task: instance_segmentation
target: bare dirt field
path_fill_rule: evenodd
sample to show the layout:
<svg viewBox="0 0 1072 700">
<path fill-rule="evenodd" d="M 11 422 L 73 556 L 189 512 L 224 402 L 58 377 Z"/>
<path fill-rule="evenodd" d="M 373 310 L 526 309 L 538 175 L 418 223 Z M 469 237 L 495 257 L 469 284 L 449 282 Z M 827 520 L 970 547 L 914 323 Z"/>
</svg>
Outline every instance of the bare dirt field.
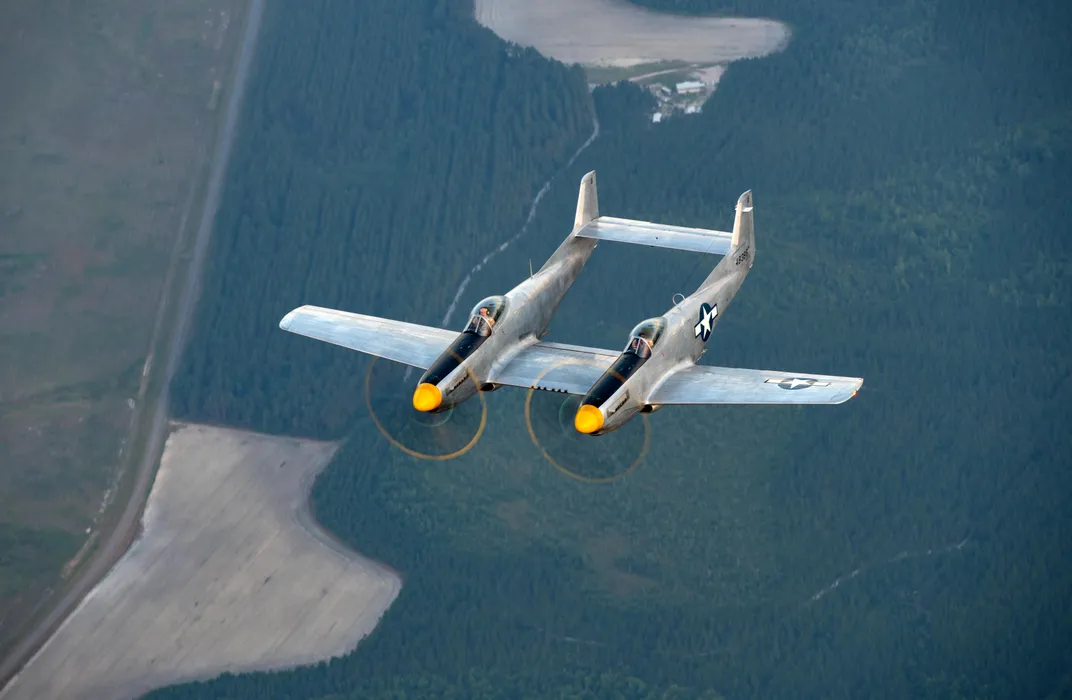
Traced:
<svg viewBox="0 0 1072 700">
<path fill-rule="evenodd" d="M 145 513 L 143 534 L 118 564 L 0 696 L 2 700 L 69 698 L 130 698 L 178 680 L 211 677 L 223 672 L 287 667 L 315 662 L 349 652 L 370 632 L 400 591 L 401 581 L 393 572 L 342 547 L 316 526 L 307 512 L 308 492 L 314 478 L 335 452 L 336 444 L 273 437 L 220 428 L 190 425 L 176 426 L 169 438 Z"/>
<path fill-rule="evenodd" d="M 59 0 L 13 0 L 0 7 L 0 96 L 0 279 L 0 649 L 25 632 L 29 613 L 39 609 L 84 544 L 95 540 L 102 507 L 115 492 L 123 443 L 129 427 L 166 275 L 186 218 L 196 221 L 196 193 L 217 126 L 221 85 L 225 87 L 249 0 L 100 0 L 86 4 Z"/>
<path fill-rule="evenodd" d="M 780 22 L 764 19 L 700 17 L 686 17 L 653 12 L 619 0 L 475 0 L 476 20 L 503 38 L 516 43 L 534 47 L 543 54 L 566 63 L 577 63 L 587 67 L 628 67 L 677 61 L 698 65 L 721 64 L 744 58 L 765 56 L 784 47 L 789 37 L 788 27 Z"/>
</svg>

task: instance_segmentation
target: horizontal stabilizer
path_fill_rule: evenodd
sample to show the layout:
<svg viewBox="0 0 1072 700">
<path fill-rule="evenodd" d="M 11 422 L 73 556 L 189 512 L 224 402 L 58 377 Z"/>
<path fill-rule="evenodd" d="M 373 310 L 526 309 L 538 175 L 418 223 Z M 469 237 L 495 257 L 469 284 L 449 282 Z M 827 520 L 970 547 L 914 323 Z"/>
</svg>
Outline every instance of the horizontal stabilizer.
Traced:
<svg viewBox="0 0 1072 700">
<path fill-rule="evenodd" d="M 729 232 L 675 226 L 603 216 L 589 223 L 575 234 L 580 237 L 672 249 L 708 254 L 725 255 L 731 250 L 733 234 Z"/>
<path fill-rule="evenodd" d="M 715 366 L 690 365 L 670 375 L 648 397 L 647 402 L 653 405 L 712 404 L 837 404 L 851 399 L 862 386 L 863 380 L 858 378 L 719 367 Z"/>
</svg>

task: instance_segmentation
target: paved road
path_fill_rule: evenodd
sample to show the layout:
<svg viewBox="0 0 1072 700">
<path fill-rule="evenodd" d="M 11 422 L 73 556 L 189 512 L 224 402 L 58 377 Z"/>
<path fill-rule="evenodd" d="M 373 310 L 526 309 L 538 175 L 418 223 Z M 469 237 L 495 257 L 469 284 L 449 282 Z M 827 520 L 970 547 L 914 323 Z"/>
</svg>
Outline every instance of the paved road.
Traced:
<svg viewBox="0 0 1072 700">
<path fill-rule="evenodd" d="M 145 502 L 165 436 L 170 382 L 181 356 L 197 296 L 200 276 L 210 240 L 214 218 L 217 210 L 247 80 L 255 51 L 263 14 L 264 0 L 252 0 L 234 75 L 222 131 L 219 136 L 210 169 L 208 187 L 186 280 L 181 293 L 176 321 L 166 352 L 166 372 L 164 384 L 151 410 L 152 422 L 137 468 L 135 486 L 116 527 L 86 568 L 49 615 L 0 662 L 0 683 L 5 683 L 25 665 L 76 608 L 85 596 L 111 569 L 126 550 L 138 525 L 142 507 Z M 153 357 L 149 357 L 143 379 L 143 392 Z"/>
</svg>

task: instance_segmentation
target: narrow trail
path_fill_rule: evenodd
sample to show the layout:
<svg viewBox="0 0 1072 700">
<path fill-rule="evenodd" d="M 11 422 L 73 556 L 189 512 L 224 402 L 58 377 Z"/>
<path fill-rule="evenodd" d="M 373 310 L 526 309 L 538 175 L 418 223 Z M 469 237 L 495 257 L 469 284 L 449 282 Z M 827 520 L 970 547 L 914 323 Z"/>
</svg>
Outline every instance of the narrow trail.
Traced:
<svg viewBox="0 0 1072 700">
<path fill-rule="evenodd" d="M 593 109 L 593 131 L 589 138 L 579 147 L 565 165 L 551 175 L 538 192 L 531 205 L 527 218 L 518 232 L 491 251 L 466 274 L 461 283 L 441 322 L 442 327 L 447 327 L 454 312 L 462 296 L 475 274 L 479 272 L 493 257 L 505 250 L 525 233 L 534 218 L 540 203 L 554 181 L 561 173 L 569 169 L 577 159 L 594 141 L 599 136 L 600 128 L 598 117 Z"/>
<path fill-rule="evenodd" d="M 441 328 L 449 328 L 450 319 L 474 275 L 480 271 L 491 259 L 514 243 L 526 232 L 534 217 L 541 201 L 557 177 L 572 166 L 580 155 L 593 143 L 600 133 L 600 125 L 593 105 L 592 113 L 593 125 L 592 134 L 573 154 L 567 163 L 552 174 L 538 191 L 530 207 L 527 218 L 519 230 L 511 237 L 486 254 L 465 276 L 459 286 L 440 324 Z M 412 367 L 408 367 L 402 378 L 402 383 L 408 384 L 414 371 Z"/>
<path fill-rule="evenodd" d="M 849 573 L 836 578 L 833 582 L 799 603 L 794 603 L 790 600 L 769 600 L 744 607 L 760 608 L 777 605 L 786 611 L 782 619 L 784 623 L 800 614 L 810 605 L 822 599 L 837 589 L 843 584 L 856 578 L 870 570 L 891 565 L 908 560 L 938 556 L 962 550 L 970 542 L 970 533 L 957 543 L 915 551 L 905 550 L 893 556 L 863 565 Z M 653 648 L 650 653 L 673 658 L 686 659 L 706 658 L 734 653 L 742 648 L 744 642 L 737 642 L 700 652 L 692 653 Z M 562 643 L 603 647 L 608 646 L 608 642 L 558 634 L 553 630 L 537 627 L 535 631 L 550 634 L 552 639 Z M 725 607 L 738 607 L 733 604 Z"/>
<path fill-rule="evenodd" d="M 905 560 L 928 557 L 943 554 L 962 549 L 969 542 L 970 534 L 957 543 L 941 547 L 915 551 L 903 551 L 892 557 L 856 568 L 852 572 L 838 577 L 830 584 L 812 595 L 807 603 L 818 601 L 836 589 L 843 583 L 853 579 L 871 569 L 888 565 Z"/>
</svg>

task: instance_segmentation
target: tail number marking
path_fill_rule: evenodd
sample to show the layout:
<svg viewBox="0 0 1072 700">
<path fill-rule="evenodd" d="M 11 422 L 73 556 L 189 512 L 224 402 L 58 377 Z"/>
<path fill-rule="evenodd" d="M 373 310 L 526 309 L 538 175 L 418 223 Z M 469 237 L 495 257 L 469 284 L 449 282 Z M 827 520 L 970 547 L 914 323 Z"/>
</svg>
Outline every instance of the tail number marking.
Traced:
<svg viewBox="0 0 1072 700">
<path fill-rule="evenodd" d="M 749 246 L 744 249 L 740 254 L 736 256 L 735 261 L 735 265 L 739 266 L 746 261 L 749 261 L 749 267 L 751 267 L 750 256 L 751 251 Z"/>
</svg>

